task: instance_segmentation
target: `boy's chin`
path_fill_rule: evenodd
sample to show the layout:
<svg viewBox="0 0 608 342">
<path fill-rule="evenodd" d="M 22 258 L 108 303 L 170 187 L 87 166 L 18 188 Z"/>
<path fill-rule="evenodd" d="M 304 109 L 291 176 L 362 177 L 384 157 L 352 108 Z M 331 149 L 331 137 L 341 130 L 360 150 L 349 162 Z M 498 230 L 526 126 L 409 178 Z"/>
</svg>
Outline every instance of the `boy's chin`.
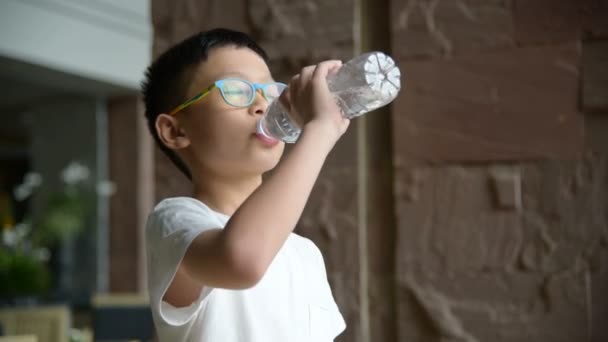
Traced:
<svg viewBox="0 0 608 342">
<path fill-rule="evenodd" d="M 255 162 L 250 164 L 250 167 L 252 167 L 253 171 L 258 173 L 263 174 L 272 170 L 278 165 L 279 159 L 280 158 L 269 159 L 271 158 L 267 158 L 263 160 L 258 160 Z"/>
<path fill-rule="evenodd" d="M 275 148 L 276 149 L 263 151 L 262 153 L 255 153 L 251 155 L 251 159 L 249 165 L 253 167 L 261 172 L 266 172 L 271 170 L 275 168 L 278 164 L 280 160 L 282 155 L 283 149 Z"/>
</svg>

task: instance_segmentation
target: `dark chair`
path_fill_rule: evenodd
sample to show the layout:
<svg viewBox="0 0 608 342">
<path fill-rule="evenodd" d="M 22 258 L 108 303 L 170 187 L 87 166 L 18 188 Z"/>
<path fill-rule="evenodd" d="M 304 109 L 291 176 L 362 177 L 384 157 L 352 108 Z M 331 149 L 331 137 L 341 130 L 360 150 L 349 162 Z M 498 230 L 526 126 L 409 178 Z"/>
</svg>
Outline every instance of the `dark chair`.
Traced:
<svg viewBox="0 0 608 342">
<path fill-rule="evenodd" d="M 110 294 L 106 295 L 96 295 L 93 299 L 93 331 L 95 341 L 107 341 L 128 340 L 151 341 L 154 339 L 154 326 L 151 311 L 148 302 L 147 297 L 135 294 Z"/>
</svg>

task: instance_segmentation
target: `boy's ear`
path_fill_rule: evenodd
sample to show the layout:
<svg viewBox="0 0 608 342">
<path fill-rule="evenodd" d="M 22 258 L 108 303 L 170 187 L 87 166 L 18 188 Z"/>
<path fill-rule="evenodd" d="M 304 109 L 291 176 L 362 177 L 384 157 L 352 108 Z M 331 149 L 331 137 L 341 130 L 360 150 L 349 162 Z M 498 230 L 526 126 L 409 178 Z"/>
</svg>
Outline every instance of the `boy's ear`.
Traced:
<svg viewBox="0 0 608 342">
<path fill-rule="evenodd" d="M 190 141 L 180 124 L 176 117 L 165 114 L 160 114 L 156 120 L 156 130 L 159 137 L 163 144 L 172 149 L 182 149 L 190 145 Z"/>
</svg>

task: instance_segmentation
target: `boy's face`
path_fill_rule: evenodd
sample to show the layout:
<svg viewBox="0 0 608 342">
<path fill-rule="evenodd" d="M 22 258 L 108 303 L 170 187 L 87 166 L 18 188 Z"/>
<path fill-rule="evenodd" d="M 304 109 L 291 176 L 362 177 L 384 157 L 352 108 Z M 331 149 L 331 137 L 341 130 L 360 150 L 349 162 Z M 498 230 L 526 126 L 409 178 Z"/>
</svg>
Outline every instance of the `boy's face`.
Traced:
<svg viewBox="0 0 608 342">
<path fill-rule="evenodd" d="M 280 142 L 272 144 L 260 139 L 256 134 L 256 126 L 268 106 L 266 99 L 258 92 L 251 106 L 244 108 L 235 107 L 226 103 L 222 97 L 219 89 L 214 88 L 208 96 L 177 115 L 190 144 L 186 147 L 193 173 L 198 172 L 212 172 L 227 176 L 261 174 L 275 167 L 284 151 L 284 143 Z M 209 54 L 207 61 L 197 67 L 186 97 L 190 97 L 198 93 L 220 79 L 237 77 L 255 83 L 269 83 L 274 81 L 268 67 L 263 59 L 250 49 L 228 46 L 212 49 Z"/>
</svg>

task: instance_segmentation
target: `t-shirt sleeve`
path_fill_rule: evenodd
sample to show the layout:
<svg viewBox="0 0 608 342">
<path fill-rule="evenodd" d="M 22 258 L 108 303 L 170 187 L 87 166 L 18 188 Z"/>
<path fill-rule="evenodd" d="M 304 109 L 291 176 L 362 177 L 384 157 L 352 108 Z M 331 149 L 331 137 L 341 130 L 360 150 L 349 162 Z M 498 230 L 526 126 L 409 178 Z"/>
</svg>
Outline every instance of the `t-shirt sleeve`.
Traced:
<svg viewBox="0 0 608 342">
<path fill-rule="evenodd" d="M 146 244 L 148 267 L 148 289 L 150 293 L 151 307 L 153 314 L 164 323 L 174 326 L 178 326 L 188 323 L 200 309 L 206 296 L 210 292 L 210 288 L 204 288 L 198 299 L 188 307 L 176 308 L 161 300 L 171 283 L 190 244 L 200 234 L 208 230 L 222 228 L 223 225 L 210 209 L 193 199 L 185 198 L 166 199 L 158 204 L 148 218 L 146 229 Z"/>
</svg>

